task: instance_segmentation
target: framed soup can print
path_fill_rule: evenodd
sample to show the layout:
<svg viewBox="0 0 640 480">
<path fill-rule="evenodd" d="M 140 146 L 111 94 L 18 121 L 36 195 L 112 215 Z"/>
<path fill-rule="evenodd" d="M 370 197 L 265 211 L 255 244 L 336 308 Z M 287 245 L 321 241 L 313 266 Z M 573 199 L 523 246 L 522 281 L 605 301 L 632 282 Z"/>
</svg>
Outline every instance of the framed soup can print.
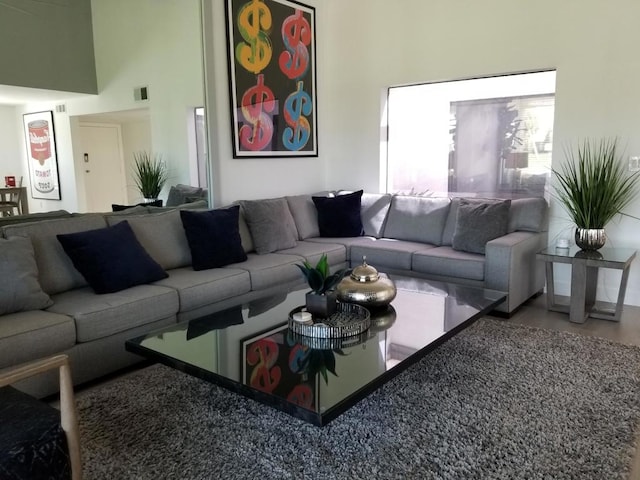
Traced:
<svg viewBox="0 0 640 480">
<path fill-rule="evenodd" d="M 38 199 L 61 200 L 55 137 L 52 111 L 45 111 L 41 112 L 23 114 L 24 129 L 32 198 Z"/>
</svg>

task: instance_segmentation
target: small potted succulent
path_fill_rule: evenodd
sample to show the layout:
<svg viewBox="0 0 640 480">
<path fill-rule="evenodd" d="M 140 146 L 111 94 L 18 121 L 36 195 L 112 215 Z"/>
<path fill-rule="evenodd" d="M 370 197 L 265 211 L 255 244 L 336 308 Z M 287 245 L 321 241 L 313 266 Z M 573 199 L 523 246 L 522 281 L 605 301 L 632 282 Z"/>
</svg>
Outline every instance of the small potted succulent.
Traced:
<svg viewBox="0 0 640 480">
<path fill-rule="evenodd" d="M 346 273 L 348 269 L 342 269 L 331 275 L 327 257 L 324 253 L 314 268 L 308 261 L 295 265 L 301 270 L 311 290 L 306 295 L 306 305 L 307 309 L 312 315 L 322 317 L 327 317 L 336 311 L 337 305 L 337 293 L 334 289 L 342 279 Z"/>
</svg>

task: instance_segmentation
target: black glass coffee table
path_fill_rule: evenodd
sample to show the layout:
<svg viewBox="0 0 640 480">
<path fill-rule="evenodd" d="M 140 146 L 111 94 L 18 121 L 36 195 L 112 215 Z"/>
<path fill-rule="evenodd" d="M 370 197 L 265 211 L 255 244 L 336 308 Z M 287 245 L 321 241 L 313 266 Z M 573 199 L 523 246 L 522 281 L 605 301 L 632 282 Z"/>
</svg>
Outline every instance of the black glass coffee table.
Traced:
<svg viewBox="0 0 640 480">
<path fill-rule="evenodd" d="M 127 350 L 211 382 L 319 426 L 325 425 L 448 339 L 500 304 L 506 297 L 504 293 L 485 289 L 440 283 L 413 278 L 390 276 L 396 284 L 399 293 L 389 308 L 373 312 L 371 329 L 357 336 L 340 339 L 320 339 L 300 336 L 289 329 L 287 323 L 289 312 L 304 303 L 305 290 L 285 291 L 201 318 L 162 329 L 126 342 Z"/>
</svg>

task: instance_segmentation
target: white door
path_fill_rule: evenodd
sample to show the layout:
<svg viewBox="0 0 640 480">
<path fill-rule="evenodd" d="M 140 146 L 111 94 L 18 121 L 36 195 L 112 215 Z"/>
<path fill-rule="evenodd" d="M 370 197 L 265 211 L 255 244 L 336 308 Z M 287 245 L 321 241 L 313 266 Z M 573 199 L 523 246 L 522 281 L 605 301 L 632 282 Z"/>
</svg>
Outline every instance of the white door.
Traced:
<svg viewBox="0 0 640 480">
<path fill-rule="evenodd" d="M 111 211 L 111 204 L 126 204 L 126 178 L 124 170 L 124 162 L 120 126 L 113 124 L 88 124 L 82 123 L 80 126 L 83 169 L 87 211 L 92 212 L 104 212 Z"/>
</svg>

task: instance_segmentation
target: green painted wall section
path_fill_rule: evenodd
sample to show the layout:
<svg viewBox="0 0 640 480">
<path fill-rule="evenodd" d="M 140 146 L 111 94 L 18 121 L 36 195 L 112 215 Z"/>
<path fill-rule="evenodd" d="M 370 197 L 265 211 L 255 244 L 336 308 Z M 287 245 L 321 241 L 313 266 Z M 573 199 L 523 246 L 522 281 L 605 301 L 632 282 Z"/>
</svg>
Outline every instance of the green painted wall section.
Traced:
<svg viewBox="0 0 640 480">
<path fill-rule="evenodd" d="M 91 20 L 91 0 L 5 0 L 0 3 L 0 30 L 3 40 L 0 44 L 0 84 L 45 89 L 94 94 L 98 93 L 96 77 Z"/>
</svg>

